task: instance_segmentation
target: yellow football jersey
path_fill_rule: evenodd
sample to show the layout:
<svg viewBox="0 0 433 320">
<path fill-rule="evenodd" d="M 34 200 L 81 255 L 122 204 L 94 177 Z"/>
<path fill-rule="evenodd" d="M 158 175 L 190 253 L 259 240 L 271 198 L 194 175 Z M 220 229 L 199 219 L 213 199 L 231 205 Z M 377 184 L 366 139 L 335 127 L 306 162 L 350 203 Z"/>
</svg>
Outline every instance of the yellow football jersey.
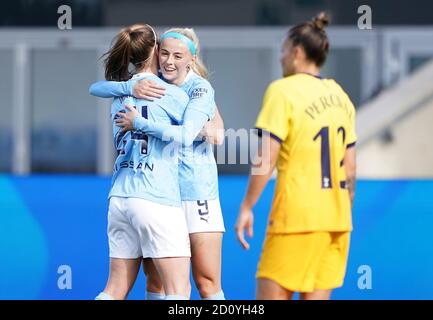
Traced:
<svg viewBox="0 0 433 320">
<path fill-rule="evenodd" d="M 335 81 L 330 79 L 323 79 L 307 74 L 301 73 L 272 82 L 265 93 L 262 109 L 256 123 L 256 127 L 268 132 L 282 143 L 277 163 L 277 178 L 268 228 L 268 233 L 292 233 L 316 231 L 352 231 L 351 205 L 348 190 L 346 186 L 346 175 L 343 163 L 346 148 L 353 146 L 356 141 L 355 126 L 355 109 L 349 97 Z"/>
</svg>

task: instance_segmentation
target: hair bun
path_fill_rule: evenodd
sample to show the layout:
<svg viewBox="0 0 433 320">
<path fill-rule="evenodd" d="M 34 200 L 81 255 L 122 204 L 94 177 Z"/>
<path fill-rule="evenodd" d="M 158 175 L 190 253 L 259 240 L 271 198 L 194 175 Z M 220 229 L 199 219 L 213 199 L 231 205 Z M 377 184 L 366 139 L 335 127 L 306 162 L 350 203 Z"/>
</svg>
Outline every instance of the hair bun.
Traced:
<svg viewBox="0 0 433 320">
<path fill-rule="evenodd" d="M 326 12 L 322 11 L 314 17 L 312 21 L 314 26 L 318 29 L 320 30 L 324 30 L 324 28 L 328 25 L 330 20 L 329 16 Z"/>
</svg>

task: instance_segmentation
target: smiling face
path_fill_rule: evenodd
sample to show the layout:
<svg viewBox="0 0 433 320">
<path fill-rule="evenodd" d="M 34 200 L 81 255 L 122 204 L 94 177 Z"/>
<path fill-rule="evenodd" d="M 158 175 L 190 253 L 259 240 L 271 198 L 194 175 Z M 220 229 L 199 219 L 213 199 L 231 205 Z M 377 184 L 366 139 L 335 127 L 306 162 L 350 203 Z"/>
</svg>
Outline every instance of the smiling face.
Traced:
<svg viewBox="0 0 433 320">
<path fill-rule="evenodd" d="M 178 39 L 171 38 L 167 38 L 162 41 L 159 52 L 159 59 L 160 69 L 164 79 L 171 83 L 178 85 L 182 84 L 189 70 L 188 66 L 192 67 L 191 66 L 194 61 L 195 57 L 193 57 L 187 45 L 182 41 Z"/>
</svg>

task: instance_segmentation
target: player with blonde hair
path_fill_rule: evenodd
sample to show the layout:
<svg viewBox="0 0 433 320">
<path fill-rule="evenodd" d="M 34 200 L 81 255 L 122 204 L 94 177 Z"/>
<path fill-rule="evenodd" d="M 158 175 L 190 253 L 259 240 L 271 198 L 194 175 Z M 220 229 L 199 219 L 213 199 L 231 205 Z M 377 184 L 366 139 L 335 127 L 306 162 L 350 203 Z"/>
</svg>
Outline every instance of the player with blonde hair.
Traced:
<svg viewBox="0 0 433 320">
<path fill-rule="evenodd" d="M 183 145 L 180 156 L 179 177 L 182 204 L 190 235 L 192 270 L 195 282 L 202 298 L 220 300 L 225 299 L 221 286 L 221 261 L 222 237 L 225 230 L 219 199 L 217 169 L 212 146 L 209 142 L 221 144 L 223 137 L 223 123 L 216 107 L 213 88 L 207 79 L 208 73 L 200 58 L 200 49 L 198 38 L 192 28 L 173 28 L 161 34 L 159 53 L 159 65 L 162 78 L 169 83 L 177 85 L 188 94 L 190 101 L 185 112 L 182 125 L 174 126 L 163 124 L 143 118 L 133 110 L 129 113 L 124 114 L 118 124 L 127 130 L 135 129 L 162 139 L 170 138 Z M 149 81 L 142 81 L 133 86 L 128 82 L 97 82 L 91 89 L 92 94 L 104 97 L 119 96 L 131 94 L 137 97 L 151 100 L 163 97 L 165 92 L 160 85 Z M 150 260 L 144 260 L 144 268 L 147 278 L 147 297 L 151 299 L 163 299 L 166 294 L 154 265 Z M 199 132 L 207 139 L 199 138 Z"/>
</svg>

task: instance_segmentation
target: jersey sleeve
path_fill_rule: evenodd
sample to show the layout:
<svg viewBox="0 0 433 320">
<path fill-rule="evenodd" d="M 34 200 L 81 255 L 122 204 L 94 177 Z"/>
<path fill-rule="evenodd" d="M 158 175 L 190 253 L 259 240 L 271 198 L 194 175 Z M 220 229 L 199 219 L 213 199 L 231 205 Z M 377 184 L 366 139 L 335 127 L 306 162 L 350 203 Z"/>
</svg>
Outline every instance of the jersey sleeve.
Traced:
<svg viewBox="0 0 433 320">
<path fill-rule="evenodd" d="M 261 110 L 256 122 L 256 128 L 260 130 L 259 133 L 263 130 L 271 134 L 271 136 L 280 142 L 284 141 L 287 137 L 289 133 L 289 127 L 292 110 L 291 104 L 287 97 L 279 87 L 274 83 L 268 87 L 265 93 Z"/>
<path fill-rule="evenodd" d="M 187 108 L 188 109 L 203 113 L 208 117 L 208 121 L 214 117 L 216 105 L 215 100 L 215 95 L 214 90 L 208 81 L 203 79 L 199 79 L 201 80 L 196 81 L 189 91 L 188 90 L 189 102 Z"/>
<path fill-rule="evenodd" d="M 127 81 L 120 82 L 114 81 L 107 81 L 103 80 L 92 84 L 89 89 L 90 94 L 98 97 L 107 98 L 123 96 L 129 95 L 132 96 L 132 92 L 133 84 L 131 80 Z"/>
<path fill-rule="evenodd" d="M 146 119 L 140 116 L 135 117 L 133 125 L 135 130 L 139 130 L 144 132 L 148 135 L 151 135 L 165 141 L 172 140 L 185 146 L 190 146 L 193 142 L 208 119 L 207 115 L 200 111 L 187 108 L 184 115 L 184 120 L 182 125 L 172 125 Z"/>
</svg>

